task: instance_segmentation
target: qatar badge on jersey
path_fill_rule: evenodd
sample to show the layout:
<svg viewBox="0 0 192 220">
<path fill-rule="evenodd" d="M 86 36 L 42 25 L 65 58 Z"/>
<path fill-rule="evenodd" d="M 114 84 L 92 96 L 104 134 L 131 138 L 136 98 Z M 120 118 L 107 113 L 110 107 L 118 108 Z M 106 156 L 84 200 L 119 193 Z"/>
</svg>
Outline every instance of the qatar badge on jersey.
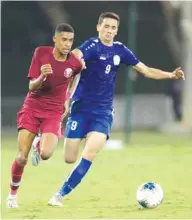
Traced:
<svg viewBox="0 0 192 220">
<path fill-rule="evenodd" d="M 113 57 L 113 61 L 114 65 L 119 65 L 120 63 L 120 56 L 116 55 Z"/>
<path fill-rule="evenodd" d="M 66 68 L 64 72 L 64 76 L 67 78 L 71 77 L 72 76 L 73 70 L 70 68 Z"/>
</svg>

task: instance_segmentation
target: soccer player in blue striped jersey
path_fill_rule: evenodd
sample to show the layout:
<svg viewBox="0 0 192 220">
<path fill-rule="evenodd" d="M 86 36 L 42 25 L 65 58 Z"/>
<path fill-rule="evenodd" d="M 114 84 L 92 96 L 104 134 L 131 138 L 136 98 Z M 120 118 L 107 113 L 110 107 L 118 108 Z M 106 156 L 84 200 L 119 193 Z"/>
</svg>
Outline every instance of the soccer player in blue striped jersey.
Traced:
<svg viewBox="0 0 192 220">
<path fill-rule="evenodd" d="M 107 12 L 100 15 L 97 26 L 98 37 L 91 38 L 73 51 L 78 57 L 85 60 L 86 68 L 82 72 L 75 92 L 72 99 L 73 101 L 71 108 L 71 112 L 68 119 L 65 132 L 64 149 L 64 155 L 66 163 L 73 163 L 77 160 L 79 145 L 82 139 L 85 139 L 85 145 L 79 161 L 73 170 L 66 179 L 58 192 L 49 200 L 48 204 L 52 206 L 62 206 L 62 198 L 71 192 L 81 181 L 89 170 L 96 155 L 103 147 L 110 133 L 113 120 L 113 104 L 115 80 L 118 68 L 121 64 L 130 65 L 140 73 L 149 78 L 156 79 L 180 79 L 184 78 L 184 74 L 180 67 L 172 72 L 167 72 L 157 69 L 151 68 L 142 63 L 133 53 L 133 52 L 120 42 L 115 42 L 114 39 L 117 34 L 120 21 L 120 17 L 116 14 L 111 12 Z"/>
</svg>

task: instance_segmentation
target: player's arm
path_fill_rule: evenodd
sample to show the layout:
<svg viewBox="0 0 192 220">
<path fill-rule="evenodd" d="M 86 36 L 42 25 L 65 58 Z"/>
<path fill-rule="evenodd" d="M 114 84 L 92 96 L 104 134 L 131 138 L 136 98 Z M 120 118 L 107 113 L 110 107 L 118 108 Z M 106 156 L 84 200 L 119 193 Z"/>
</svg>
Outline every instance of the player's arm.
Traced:
<svg viewBox="0 0 192 220">
<path fill-rule="evenodd" d="M 96 42 L 94 42 L 94 41 L 90 39 L 86 41 L 81 45 L 77 48 L 72 51 L 76 56 L 77 57 L 82 60 L 86 62 L 91 60 L 94 57 L 96 48 Z M 83 68 L 84 66 L 83 70 L 85 67 L 85 63 L 83 63 Z"/>
<path fill-rule="evenodd" d="M 70 100 L 74 93 L 77 86 L 78 81 L 79 77 L 80 76 L 75 75 L 77 76 L 72 77 L 69 84 L 66 94 L 64 102 L 64 112 L 62 116 L 62 120 L 66 117 L 69 111 L 70 101 Z"/>
<path fill-rule="evenodd" d="M 50 64 L 44 64 L 46 65 L 42 65 L 41 68 L 41 73 L 38 78 L 31 79 L 29 83 L 29 90 L 32 91 L 36 90 L 36 89 L 40 88 L 40 87 L 43 82 L 44 81 L 46 80 L 46 76 L 49 74 L 52 74 L 52 69 Z"/>
<path fill-rule="evenodd" d="M 65 99 L 66 101 L 70 101 L 70 97 L 71 99 L 73 95 L 74 94 L 78 84 L 80 77 L 79 73 L 78 75 L 76 75 L 73 77 L 71 78 L 66 94 Z"/>
<path fill-rule="evenodd" d="M 144 64 L 145 63 L 140 62 L 134 66 L 133 67 L 134 69 L 145 76 L 145 77 L 155 79 L 184 79 L 184 73 L 181 69 L 180 67 L 176 69 L 172 72 L 169 72 L 163 71 L 159 69 L 149 67 Z"/>
<path fill-rule="evenodd" d="M 39 77 L 36 79 L 31 79 L 29 83 L 29 90 L 32 91 L 33 91 L 39 88 L 41 85 L 44 79 L 41 75 L 40 77 Z"/>
<path fill-rule="evenodd" d="M 73 50 L 72 53 L 76 56 L 77 60 L 78 58 L 81 64 L 81 67 L 79 72 L 81 72 L 81 70 L 86 69 L 86 64 L 84 58 L 84 56 L 81 50 L 77 48 Z"/>
<path fill-rule="evenodd" d="M 75 83 L 75 76 L 71 78 L 69 85 L 67 89 L 66 96 L 65 97 L 65 101 L 69 101 L 74 91 Z"/>
<path fill-rule="evenodd" d="M 39 47 L 37 48 L 36 48 L 34 53 L 32 59 L 28 75 L 29 80 L 30 78 L 29 86 L 29 90 L 32 91 L 33 91 L 39 88 L 44 80 L 46 79 L 47 74 L 52 74 L 51 64 L 46 64 L 42 66 L 41 67 L 40 57 L 40 53 L 41 49 Z"/>
<path fill-rule="evenodd" d="M 80 73 L 82 69 L 86 69 L 84 59 L 82 58 L 83 56 L 82 50 L 76 49 L 71 52 L 76 56 L 76 57 L 78 60 L 76 67 L 77 67 L 74 74 L 77 74 L 72 77 L 68 86 L 68 87 L 65 98 L 64 105 L 64 112 L 62 116 L 62 120 L 65 118 L 69 111 L 70 100 L 73 95 L 75 91 L 80 78 L 80 75 L 77 73 Z"/>
<path fill-rule="evenodd" d="M 122 62 L 128 65 L 132 65 L 135 70 L 142 74 L 146 77 L 154 79 L 184 79 L 184 73 L 181 69 L 180 67 L 176 69 L 172 72 L 167 72 L 157 69 L 146 66 L 146 65 L 138 60 L 131 50 L 129 50 L 126 46 L 122 45 Z"/>
</svg>

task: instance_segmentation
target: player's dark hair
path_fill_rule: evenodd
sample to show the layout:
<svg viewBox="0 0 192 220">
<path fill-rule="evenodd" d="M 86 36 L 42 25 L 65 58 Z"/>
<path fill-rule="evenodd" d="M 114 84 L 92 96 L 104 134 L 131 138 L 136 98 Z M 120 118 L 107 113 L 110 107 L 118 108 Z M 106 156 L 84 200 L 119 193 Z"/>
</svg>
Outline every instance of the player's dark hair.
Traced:
<svg viewBox="0 0 192 220">
<path fill-rule="evenodd" d="M 98 20 L 98 24 L 101 24 L 105 18 L 111 18 L 117 20 L 119 26 L 120 22 L 120 18 L 118 14 L 111 12 L 105 12 L 101 14 L 100 15 Z"/>
<path fill-rule="evenodd" d="M 69 32 L 74 33 L 74 30 L 71 25 L 70 25 L 66 23 L 61 23 L 57 25 L 55 30 L 55 34 L 58 33 L 65 32 Z"/>
</svg>

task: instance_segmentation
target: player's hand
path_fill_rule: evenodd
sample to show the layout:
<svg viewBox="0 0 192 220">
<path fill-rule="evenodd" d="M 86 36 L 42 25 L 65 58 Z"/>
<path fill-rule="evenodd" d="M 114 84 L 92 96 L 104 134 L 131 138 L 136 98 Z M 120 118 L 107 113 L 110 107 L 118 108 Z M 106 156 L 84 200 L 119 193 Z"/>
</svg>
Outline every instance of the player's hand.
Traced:
<svg viewBox="0 0 192 220">
<path fill-rule="evenodd" d="M 64 104 L 64 110 L 65 110 L 63 114 L 62 113 L 61 121 L 63 121 L 63 120 L 67 115 L 69 111 L 70 100 L 66 100 Z"/>
<path fill-rule="evenodd" d="M 179 67 L 172 72 L 172 77 L 170 78 L 175 79 L 183 79 L 184 81 L 185 78 L 184 73 L 181 68 L 182 67 Z"/>
<path fill-rule="evenodd" d="M 40 71 L 41 69 L 41 74 L 46 77 L 47 75 L 52 74 L 53 74 L 53 72 L 52 68 L 50 64 L 44 64 L 46 65 L 42 65 Z"/>
</svg>

